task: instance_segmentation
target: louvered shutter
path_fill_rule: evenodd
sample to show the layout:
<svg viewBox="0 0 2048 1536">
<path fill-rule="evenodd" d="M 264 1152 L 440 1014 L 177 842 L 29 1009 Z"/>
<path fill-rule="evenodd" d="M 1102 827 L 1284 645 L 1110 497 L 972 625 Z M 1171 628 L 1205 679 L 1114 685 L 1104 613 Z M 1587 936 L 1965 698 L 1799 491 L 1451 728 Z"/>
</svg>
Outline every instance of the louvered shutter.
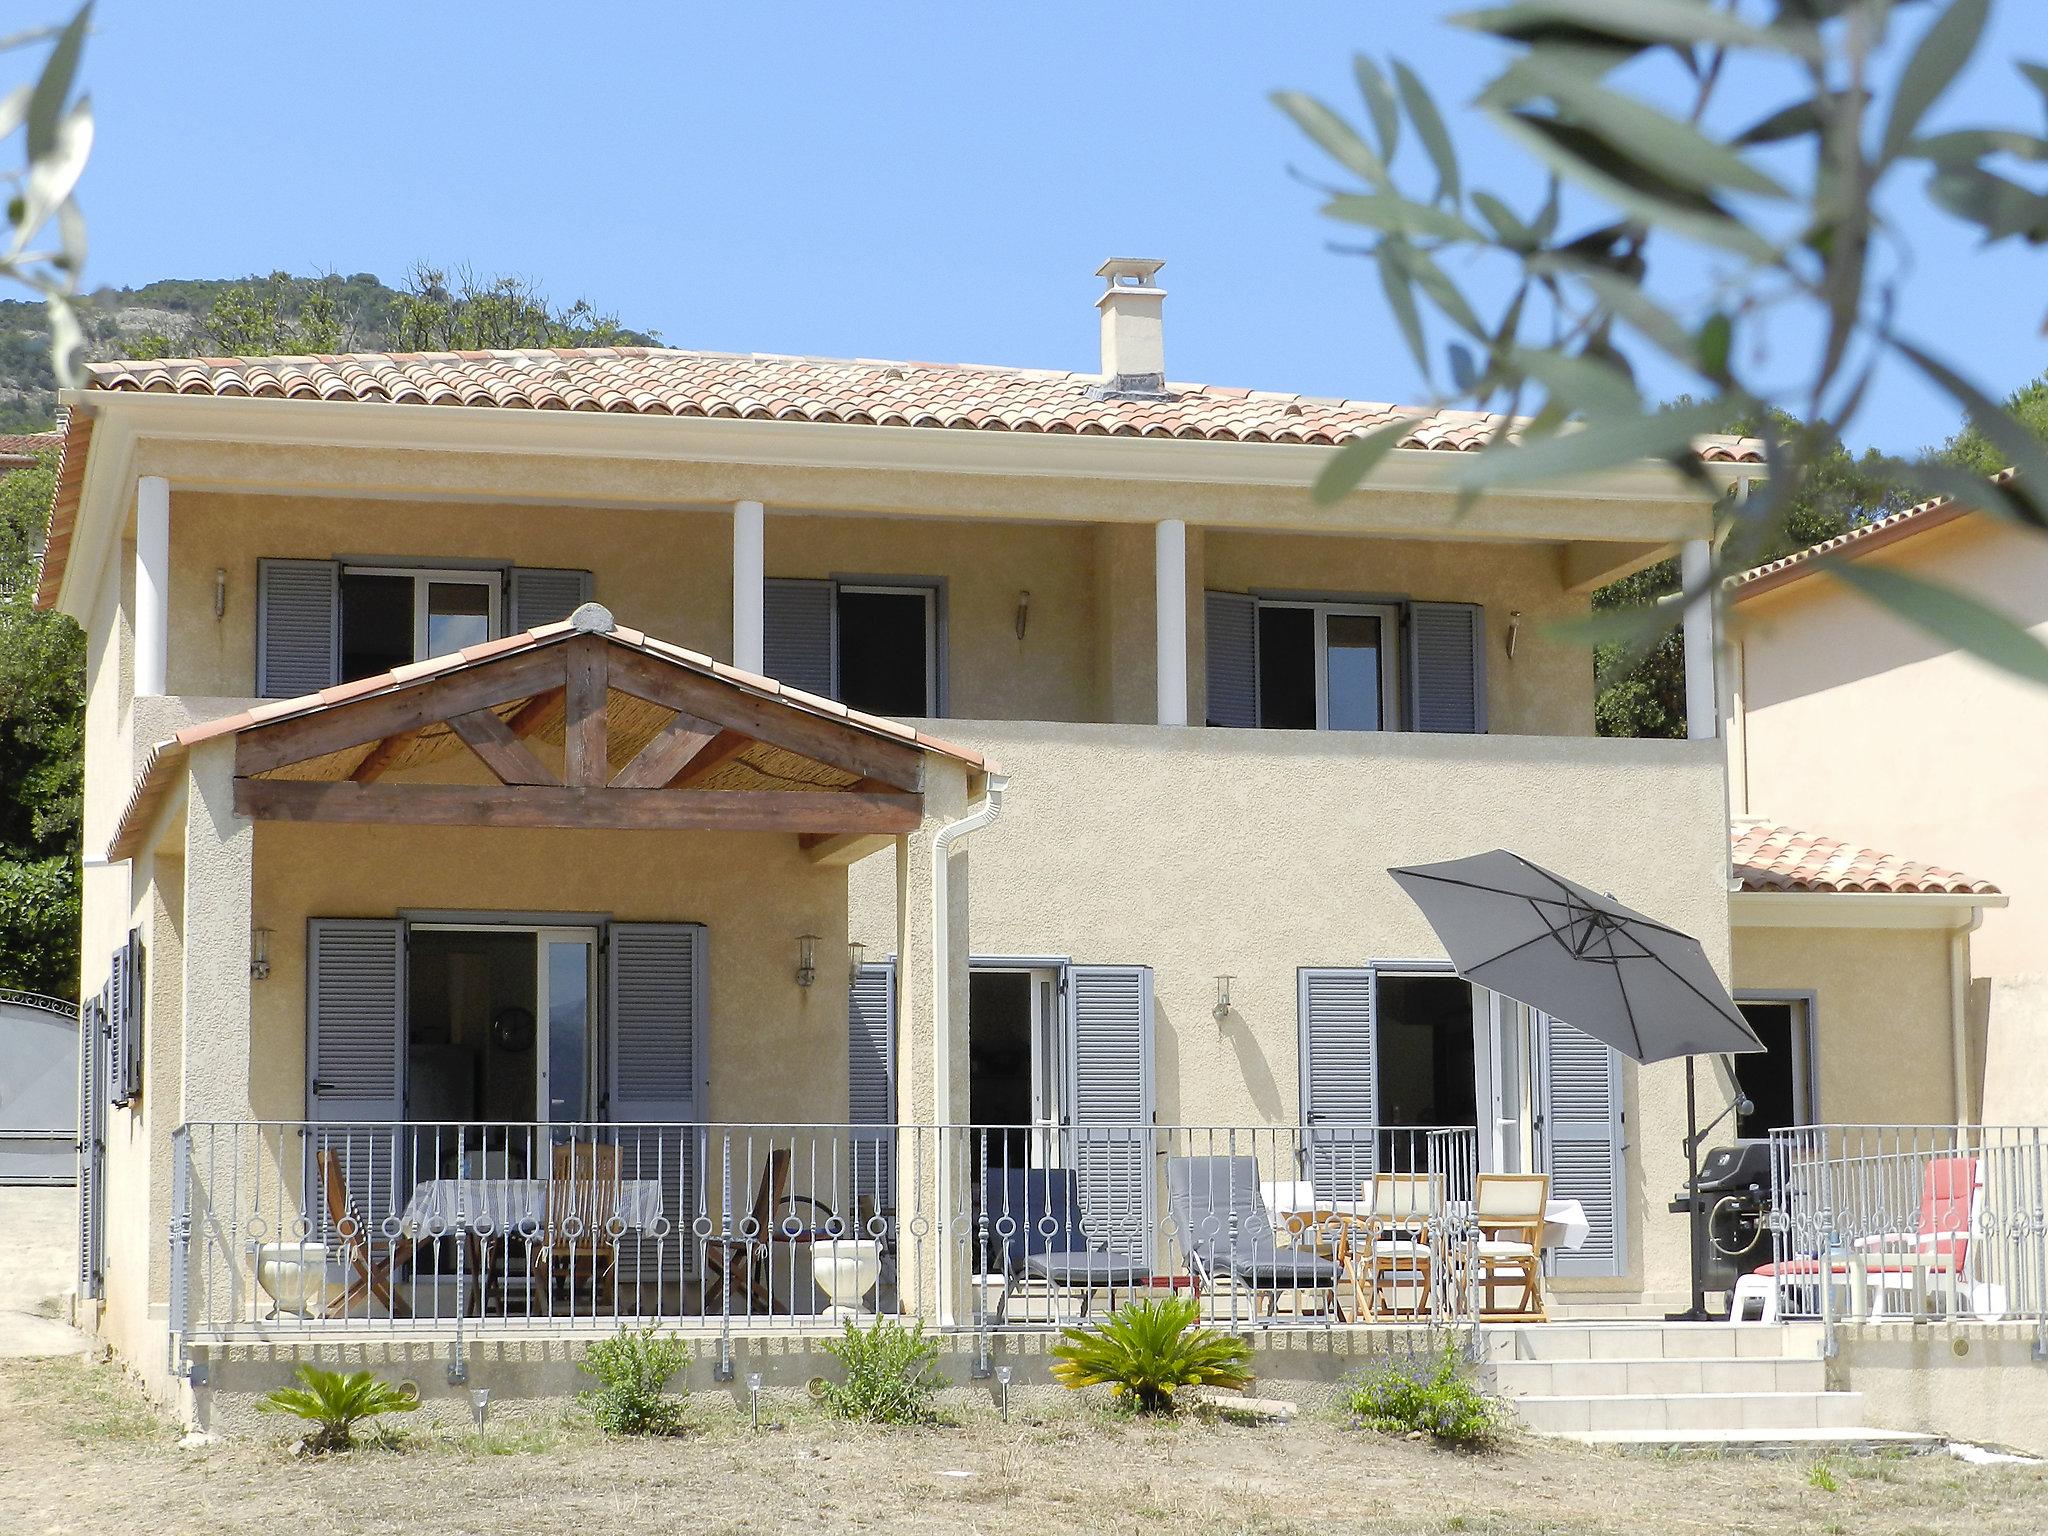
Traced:
<svg viewBox="0 0 2048 1536">
<path fill-rule="evenodd" d="M 1410 604 L 1408 646 L 1412 728 L 1421 732 L 1484 733 L 1485 729 L 1484 614 L 1480 605 L 1419 602 Z"/>
<path fill-rule="evenodd" d="M 511 572 L 508 632 L 516 633 L 568 619 L 578 606 L 591 600 L 593 587 L 589 570 L 515 567 Z"/>
<path fill-rule="evenodd" d="M 607 934 L 607 1118 L 625 1125 L 638 1123 L 647 1129 L 619 1131 L 622 1176 L 655 1180 L 661 1185 L 665 1230 L 629 1234 L 621 1243 L 620 1265 L 649 1280 L 693 1271 L 697 1255 L 689 1224 L 706 1208 L 698 1183 L 708 1001 L 708 945 L 705 927 L 694 924 L 614 923 Z"/>
<path fill-rule="evenodd" d="M 111 956 L 105 997 L 107 1017 L 106 1082 L 107 1102 L 114 1107 L 126 1106 L 130 1101 L 127 1080 L 126 1061 L 128 1054 L 128 1003 L 129 983 L 128 948 L 126 943 Z"/>
<path fill-rule="evenodd" d="M 835 586 L 831 581 L 771 579 L 764 583 L 764 632 L 763 665 L 767 675 L 787 685 L 826 697 L 836 696 L 835 635 Z"/>
<path fill-rule="evenodd" d="M 1591 1234 L 1578 1251 L 1556 1250 L 1550 1255 L 1552 1271 L 1561 1275 L 1618 1276 L 1626 1273 L 1623 1094 L 1618 1054 L 1568 1024 L 1538 1015 L 1537 1030 L 1540 1049 L 1538 1094 L 1540 1144 L 1553 1198 L 1578 1200 L 1585 1209 Z"/>
<path fill-rule="evenodd" d="M 1318 1201 L 1359 1199 L 1373 1176 L 1375 1163 L 1377 1104 L 1375 973 L 1371 968 L 1301 968 L 1298 973 L 1298 1014 L 1300 1037 L 1300 1098 L 1308 1177 Z"/>
<path fill-rule="evenodd" d="M 1066 1132 L 1070 1165 L 1077 1173 L 1084 1231 L 1091 1245 L 1149 1265 L 1154 1249 L 1153 1126 L 1153 977 L 1149 967 L 1074 966 L 1067 971 L 1067 1021 L 1070 1101 Z"/>
<path fill-rule="evenodd" d="M 345 1185 L 377 1238 L 385 1221 L 399 1209 L 410 1187 L 410 1172 L 401 1166 L 402 1134 L 396 1123 L 403 1117 L 407 964 L 405 923 L 379 919 L 313 919 L 308 922 L 309 1121 L 314 1122 L 306 1175 L 308 1209 L 318 1212 L 321 1236 L 331 1235 L 333 1221 L 315 1154 L 324 1150 L 339 1157 Z"/>
<path fill-rule="evenodd" d="M 848 1023 L 849 1121 L 853 1126 L 886 1128 L 868 1134 L 857 1130 L 852 1137 L 852 1197 L 850 1213 L 858 1215 L 864 1201 L 878 1212 L 893 1206 L 893 1177 L 895 1106 L 894 1062 L 895 968 L 893 962 L 862 965 L 849 990 Z"/>
<path fill-rule="evenodd" d="M 1206 701 L 1205 718 L 1210 727 L 1255 728 L 1258 724 L 1257 699 L 1257 604 L 1249 595 L 1210 591 L 1205 598 Z"/>
<path fill-rule="evenodd" d="M 93 1299 L 102 1295 L 104 1124 L 105 994 L 85 1001 L 80 1014 L 79 1046 L 80 1056 L 78 1171 L 79 1207 L 77 1292 L 82 1299 Z"/>
<path fill-rule="evenodd" d="M 339 564 L 326 561 L 266 559 L 259 561 L 257 693 L 264 698 L 293 698 L 335 685 L 339 679 L 340 630 Z"/>
</svg>

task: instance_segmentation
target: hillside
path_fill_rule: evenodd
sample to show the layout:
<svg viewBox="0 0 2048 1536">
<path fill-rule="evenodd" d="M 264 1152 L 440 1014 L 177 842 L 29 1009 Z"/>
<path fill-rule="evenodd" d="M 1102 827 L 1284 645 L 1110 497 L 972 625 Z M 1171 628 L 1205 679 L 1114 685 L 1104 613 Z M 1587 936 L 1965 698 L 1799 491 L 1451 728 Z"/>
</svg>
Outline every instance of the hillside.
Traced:
<svg viewBox="0 0 2048 1536">
<path fill-rule="evenodd" d="M 79 305 L 88 340 L 88 358 L 503 347 L 549 345 L 653 344 L 657 334 L 628 330 L 583 300 L 557 308 L 528 280 L 421 268 L 413 270 L 403 287 L 392 287 L 370 273 L 303 279 L 280 273 L 264 277 L 159 280 L 137 287 L 101 287 Z M 37 300 L 0 300 L 0 433 L 40 430 L 54 425 L 57 406 L 43 306 Z"/>
</svg>

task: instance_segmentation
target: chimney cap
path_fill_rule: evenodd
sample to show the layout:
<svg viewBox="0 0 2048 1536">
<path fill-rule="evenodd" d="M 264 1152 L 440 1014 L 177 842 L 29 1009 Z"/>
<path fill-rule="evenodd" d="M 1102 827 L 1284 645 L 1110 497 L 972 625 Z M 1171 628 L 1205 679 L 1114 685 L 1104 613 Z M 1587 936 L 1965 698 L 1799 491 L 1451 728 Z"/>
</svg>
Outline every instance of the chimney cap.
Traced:
<svg viewBox="0 0 2048 1536">
<path fill-rule="evenodd" d="M 1144 258 L 1111 258 L 1098 267 L 1096 275 L 1106 278 L 1109 289 L 1156 288 L 1155 277 L 1165 264 L 1163 260 Z"/>
</svg>

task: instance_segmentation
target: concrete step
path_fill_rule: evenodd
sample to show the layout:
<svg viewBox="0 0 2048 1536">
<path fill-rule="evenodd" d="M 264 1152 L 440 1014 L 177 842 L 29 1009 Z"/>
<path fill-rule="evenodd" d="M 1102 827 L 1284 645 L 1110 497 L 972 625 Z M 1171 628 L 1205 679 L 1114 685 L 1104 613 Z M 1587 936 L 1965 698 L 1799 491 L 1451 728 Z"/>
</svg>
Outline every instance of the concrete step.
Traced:
<svg viewBox="0 0 2048 1536">
<path fill-rule="evenodd" d="M 1938 1435 L 1862 1427 L 1840 1428 L 1689 1431 L 1631 1429 L 1563 1432 L 1553 1437 L 1579 1443 L 1642 1451 L 1685 1451 L 1737 1455 L 1869 1455 L 1888 1451 L 1915 1454 L 1939 1450 L 1945 1442 Z"/>
<path fill-rule="evenodd" d="M 1757 1393 L 1727 1393 L 1532 1395 L 1514 1399 L 1510 1405 L 1528 1429 L 1544 1434 L 1602 1431 L 1712 1432 L 1857 1428 L 1861 1422 L 1862 1398 L 1859 1392 L 1789 1391 Z"/>
<path fill-rule="evenodd" d="M 1631 1359 L 1496 1360 L 1493 1364 L 1495 1390 L 1506 1397 L 1547 1396 L 1668 1395 L 1693 1393 L 1758 1394 L 1781 1392 L 1817 1393 L 1826 1389 L 1826 1369 L 1823 1360 L 1756 1356 L 1658 1357 Z"/>
<path fill-rule="evenodd" d="M 1644 1324 L 1621 1322 L 1490 1325 L 1482 1329 L 1486 1355 L 1491 1360 L 1621 1360 L 1663 1358 L 1819 1358 L 1823 1334 L 1818 1323 L 1770 1326 L 1699 1323 Z"/>
</svg>

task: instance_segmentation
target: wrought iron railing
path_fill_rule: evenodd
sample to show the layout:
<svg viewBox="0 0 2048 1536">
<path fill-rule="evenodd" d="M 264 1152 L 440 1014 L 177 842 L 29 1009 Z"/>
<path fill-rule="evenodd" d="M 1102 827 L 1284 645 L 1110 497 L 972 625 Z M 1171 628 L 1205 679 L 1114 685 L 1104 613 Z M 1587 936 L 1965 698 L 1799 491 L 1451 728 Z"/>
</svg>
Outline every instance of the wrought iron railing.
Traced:
<svg viewBox="0 0 2048 1536">
<path fill-rule="evenodd" d="M 1752 1298 L 1768 1298 L 1772 1316 L 1823 1321 L 1906 1320 L 1922 1323 L 2021 1322 L 2035 1327 L 2038 1354 L 2048 1354 L 2048 1128 L 2017 1126 L 1891 1125 L 1819 1125 L 1772 1133 L 1771 1261 L 1766 1275 L 1742 1285 Z"/>
<path fill-rule="evenodd" d="M 604 1329 L 645 1321 L 718 1330 L 815 1329 L 878 1313 L 915 1315 L 935 1330 L 970 1332 L 1060 1327 L 1132 1295 L 1192 1295 L 1212 1321 L 1229 1328 L 1326 1328 L 1373 1317 L 1443 1322 L 1463 1316 L 1477 1141 L 1471 1127 L 951 1126 L 221 1122 L 186 1125 L 174 1138 L 173 1345 L 287 1335 L 473 1334 L 530 1327 Z"/>
</svg>

